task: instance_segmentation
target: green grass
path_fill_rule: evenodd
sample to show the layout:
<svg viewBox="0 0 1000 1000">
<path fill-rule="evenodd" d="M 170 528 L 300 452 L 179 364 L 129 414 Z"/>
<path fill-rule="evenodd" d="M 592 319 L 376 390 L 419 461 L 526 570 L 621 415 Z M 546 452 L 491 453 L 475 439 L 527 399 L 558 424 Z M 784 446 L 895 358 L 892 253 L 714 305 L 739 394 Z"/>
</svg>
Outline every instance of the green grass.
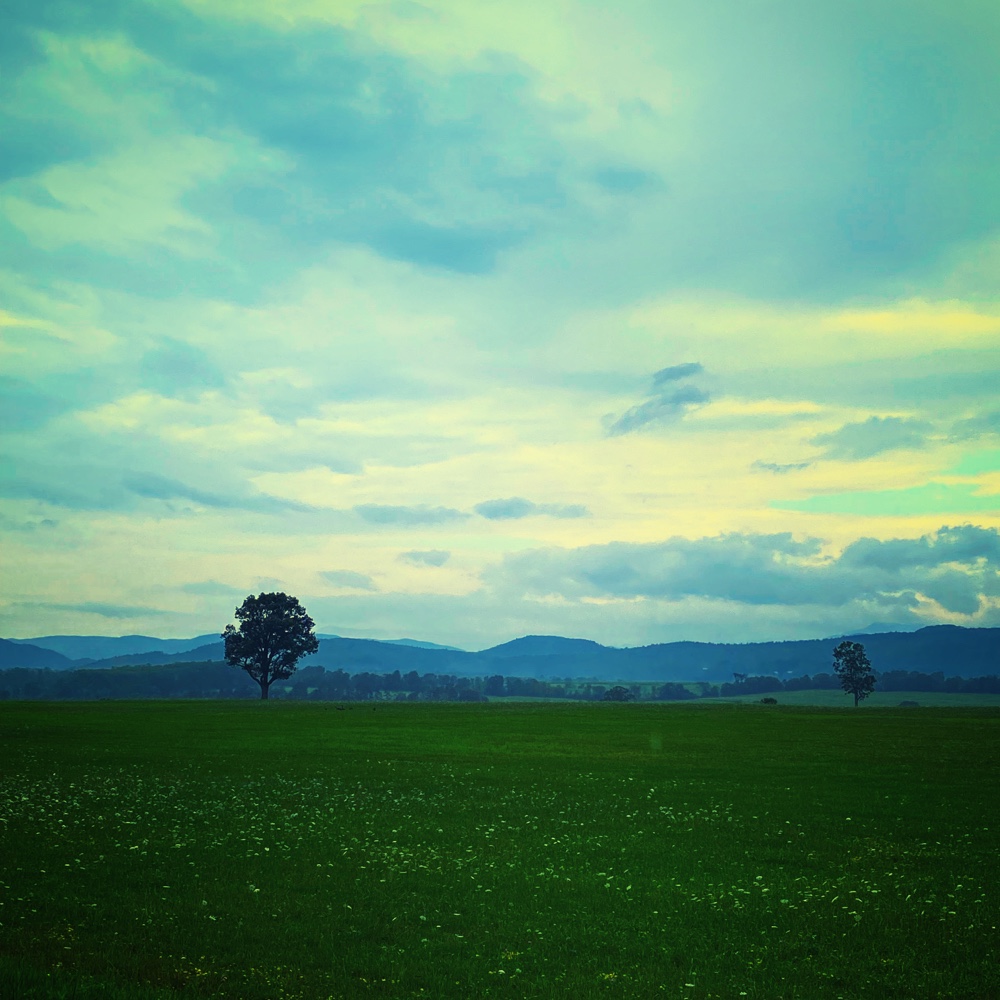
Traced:
<svg viewBox="0 0 1000 1000">
<path fill-rule="evenodd" d="M 890 692 L 875 692 L 860 703 L 859 708 L 866 710 L 873 708 L 895 708 L 905 701 L 916 702 L 919 707 L 936 708 L 950 708 L 967 707 L 971 708 L 1000 707 L 1000 695 L 990 694 L 971 694 L 940 692 L 921 692 L 894 691 Z M 840 690 L 771 691 L 768 695 L 758 694 L 747 696 L 718 699 L 724 701 L 743 703 L 759 703 L 763 697 L 773 697 L 782 705 L 853 708 L 853 697 Z"/>
<path fill-rule="evenodd" d="M 125 998 L 530 997 L 836 998 L 988 997 L 1000 995 L 997 871 L 1000 715 L 996 709 L 811 709 L 730 704 L 632 705 L 579 704 L 383 705 L 340 711 L 325 705 L 189 702 L 6 703 L 0 714 L 0 996 Z"/>
<path fill-rule="evenodd" d="M 860 703 L 859 708 L 895 708 L 905 701 L 916 702 L 919 707 L 955 708 L 959 707 L 978 708 L 991 707 L 1000 708 L 1000 694 L 974 694 L 939 692 L 908 691 L 892 692 L 875 692 Z M 853 697 L 840 690 L 779 691 L 762 694 L 706 699 L 701 698 L 660 704 L 685 705 L 725 703 L 759 704 L 764 697 L 773 697 L 782 705 L 805 707 L 843 708 L 853 707 Z M 490 703 L 543 703 L 552 704 L 557 702 L 591 703 L 576 699 L 557 699 L 520 696 L 490 697 Z"/>
</svg>

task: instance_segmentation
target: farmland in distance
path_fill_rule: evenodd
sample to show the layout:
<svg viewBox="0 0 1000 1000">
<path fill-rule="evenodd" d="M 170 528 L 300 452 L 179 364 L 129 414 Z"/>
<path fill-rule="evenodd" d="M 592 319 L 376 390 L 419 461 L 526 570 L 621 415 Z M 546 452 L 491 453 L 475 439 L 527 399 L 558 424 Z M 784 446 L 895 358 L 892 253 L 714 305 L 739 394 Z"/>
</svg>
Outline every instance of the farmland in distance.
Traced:
<svg viewBox="0 0 1000 1000">
<path fill-rule="evenodd" d="M 997 873 L 1000 713 L 996 708 L 833 709 L 729 704 L 361 704 L 342 710 L 331 704 L 173 702 L 3 703 L 0 714 L 0 995 L 145 998 L 560 997 L 986 997 L 1000 994 Z"/>
</svg>

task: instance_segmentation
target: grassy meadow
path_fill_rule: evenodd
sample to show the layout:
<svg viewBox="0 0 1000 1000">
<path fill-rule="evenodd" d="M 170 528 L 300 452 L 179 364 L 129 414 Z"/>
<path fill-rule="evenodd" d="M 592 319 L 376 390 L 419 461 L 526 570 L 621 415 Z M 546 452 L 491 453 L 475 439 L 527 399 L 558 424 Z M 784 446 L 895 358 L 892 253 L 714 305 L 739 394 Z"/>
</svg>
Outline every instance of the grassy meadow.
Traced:
<svg viewBox="0 0 1000 1000">
<path fill-rule="evenodd" d="M 958 708 L 963 707 L 1000 707 L 1000 695 L 913 691 L 899 691 L 883 692 L 875 691 L 857 706 L 862 710 L 878 709 L 899 707 L 902 702 L 910 702 L 922 707 Z M 836 708 L 853 707 L 853 697 L 840 690 L 772 691 L 769 696 L 775 698 L 780 705 Z M 759 703 L 765 695 L 756 694 L 749 696 L 736 696 L 719 700 L 741 703 Z"/>
<path fill-rule="evenodd" d="M 1000 997 L 997 831 L 1000 817 L 1000 711 L 994 708 L 835 709 L 727 704 L 383 704 L 339 710 L 332 704 L 178 702 L 0 703 L 0 996 L 139 1000 L 188 997 L 274 998 L 469 997 L 895 998 Z"/>
</svg>

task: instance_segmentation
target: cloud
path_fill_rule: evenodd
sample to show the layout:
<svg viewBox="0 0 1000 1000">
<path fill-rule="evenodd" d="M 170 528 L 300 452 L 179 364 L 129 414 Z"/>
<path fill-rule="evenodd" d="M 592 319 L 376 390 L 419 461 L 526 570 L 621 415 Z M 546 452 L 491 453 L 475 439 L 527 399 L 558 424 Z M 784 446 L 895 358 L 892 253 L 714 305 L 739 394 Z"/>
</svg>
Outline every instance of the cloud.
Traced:
<svg viewBox="0 0 1000 1000">
<path fill-rule="evenodd" d="M 50 518 L 32 518 L 12 517 L 0 512 L 0 532 L 25 533 L 29 534 L 40 531 L 48 531 L 57 527 L 58 522 Z"/>
<path fill-rule="evenodd" d="M 374 524 L 387 525 L 392 524 L 406 526 L 437 524 L 450 522 L 463 519 L 470 515 L 452 508 L 441 506 L 417 505 L 412 506 L 372 504 L 355 505 L 353 510 L 364 520 Z"/>
<path fill-rule="evenodd" d="M 819 435 L 812 439 L 813 444 L 825 447 L 824 458 L 846 461 L 863 460 L 885 452 L 902 449 L 919 449 L 927 446 L 929 436 L 933 429 L 929 423 L 908 418 L 872 416 L 865 421 L 846 424 L 835 431 Z"/>
<path fill-rule="evenodd" d="M 474 507 L 475 511 L 483 517 L 492 520 L 520 519 L 525 517 L 542 515 L 558 518 L 575 518 L 586 517 L 589 512 L 585 506 L 578 504 L 565 505 L 561 504 L 538 503 L 519 497 L 499 499 L 481 502 Z"/>
<path fill-rule="evenodd" d="M 23 430 L 41 425 L 57 414 L 62 412 L 68 407 L 64 401 L 42 391 L 25 381 L 0 375 L 0 427 Z"/>
<path fill-rule="evenodd" d="M 606 167 L 595 172 L 593 176 L 594 181 L 605 191 L 617 195 L 632 195 L 647 191 L 660 185 L 660 179 L 654 173 L 627 167 Z"/>
<path fill-rule="evenodd" d="M 1000 532 L 968 526 L 955 528 L 946 527 L 921 539 L 879 541 L 867 538 L 844 550 L 839 557 L 824 556 L 819 538 L 794 539 L 790 534 L 731 534 L 692 540 L 677 538 L 658 543 L 615 543 L 570 549 L 538 549 L 507 556 L 493 581 L 503 589 L 539 597 L 555 595 L 574 601 L 598 598 L 674 600 L 700 598 L 754 606 L 778 605 L 791 606 L 816 605 L 843 607 L 859 602 L 898 603 L 901 595 L 917 594 L 937 602 L 948 611 L 970 616 L 980 608 L 982 597 L 1000 594 Z"/>
<path fill-rule="evenodd" d="M 257 298 L 262 290 L 312 264 L 322 249 L 345 244 L 367 247 L 384 257 L 457 274 L 489 274 L 502 251 L 526 244 L 538 231 L 588 216 L 585 195 L 576 193 L 557 134 L 563 113 L 531 93 L 530 70 L 510 58 L 487 59 L 430 73 L 411 58 L 374 43 L 360 30 L 312 20 L 267 28 L 216 12 L 201 17 L 180 4 L 137 10 L 118 4 L 97 6 L 73 3 L 72 32 L 47 12 L 19 5 L 5 25 L 5 78 L 0 83 L 0 134 L 8 183 L 0 193 L 0 228 L 6 217 L 13 239 L 0 239 L 0 258 L 123 287 L 171 293 L 176 287 Z M 589 172 L 592 157 L 571 173 Z"/>
<path fill-rule="evenodd" d="M 223 469 L 212 473 L 206 462 L 171 454 L 158 446 L 159 442 L 139 441 L 125 442 L 113 434 L 105 437 L 75 434 L 62 438 L 51 439 L 45 444 L 65 453 L 71 444 L 78 453 L 54 468 L 47 466 L 30 456 L 34 441 L 26 437 L 17 444 L 17 451 L 0 456 L 0 497 L 36 500 L 53 506 L 82 511 L 130 511 L 151 501 L 171 506 L 179 502 L 218 511 L 238 510 L 267 515 L 312 514 L 318 509 L 305 503 L 256 491 L 249 482 L 241 481 L 238 473 Z M 121 471 L 125 467 L 156 463 L 158 459 L 165 467 L 181 466 L 185 476 L 216 483 L 214 490 L 195 486 L 184 480 L 152 471 Z"/>
<path fill-rule="evenodd" d="M 774 463 L 757 460 L 752 463 L 751 469 L 769 472 L 776 474 L 785 474 L 791 472 L 803 470 L 810 467 L 813 463 L 809 461 L 793 463 Z"/>
<path fill-rule="evenodd" d="M 631 408 L 611 423 L 608 429 L 609 436 L 619 436 L 639 429 L 647 425 L 669 423 L 679 420 L 692 407 L 709 401 L 709 395 L 693 386 L 686 386 L 669 393 L 663 393 L 637 406 Z"/>
<path fill-rule="evenodd" d="M 840 557 L 840 563 L 846 567 L 873 568 L 898 574 L 913 568 L 928 568 L 950 563 L 963 564 L 975 564 L 980 561 L 1000 568 L 1000 531 L 967 524 L 955 527 L 943 527 L 933 534 L 914 539 L 900 539 L 880 540 L 867 537 L 861 538 L 846 547 Z"/>
<path fill-rule="evenodd" d="M 305 512 L 315 511 L 315 507 L 295 501 L 263 494 L 245 496 L 220 494 L 201 490 L 179 481 L 153 473 L 140 473 L 123 478 L 123 485 L 131 492 L 143 498 L 163 500 L 187 500 L 206 507 L 226 509 L 239 509 L 264 513 L 281 513 L 290 511 Z"/>
<path fill-rule="evenodd" d="M 541 549 L 510 555 L 504 559 L 504 573 L 531 594 L 558 594 L 572 598 L 607 596 L 630 599 L 642 596 L 674 600 L 689 596 L 721 598 L 752 604 L 787 603 L 809 603 L 802 585 L 805 574 L 802 567 L 817 556 L 821 545 L 818 539 L 794 540 L 789 532 L 770 535 L 726 535 L 696 540 L 677 538 L 658 543 L 611 543 L 571 549 Z"/>
<path fill-rule="evenodd" d="M 123 484 L 126 489 L 140 497 L 163 500 L 184 499 L 208 507 L 231 508 L 238 506 L 232 499 L 195 488 L 176 480 L 153 473 L 140 473 L 124 477 Z"/>
<path fill-rule="evenodd" d="M 349 570 L 333 570 L 331 571 L 321 571 L 320 576 L 330 583 L 336 586 L 351 589 L 372 591 L 378 589 L 370 576 Z"/>
<path fill-rule="evenodd" d="M 703 372 L 703 367 L 700 363 L 694 362 L 690 362 L 664 368 L 654 374 L 653 379 L 653 384 L 654 388 L 658 388 L 668 382 L 674 381 Z"/>
<path fill-rule="evenodd" d="M 158 347 L 146 353 L 141 360 L 139 367 L 144 386 L 152 389 L 166 397 L 172 397 L 186 390 L 203 391 L 220 388 L 225 384 L 225 377 L 221 369 L 211 362 L 205 352 L 196 346 L 179 341 L 165 338 Z"/>
<path fill-rule="evenodd" d="M 83 613 L 109 619 L 134 619 L 157 616 L 170 615 L 168 611 L 141 606 L 96 602 L 66 603 L 46 603 L 28 605 L 41 609 Z"/>
<path fill-rule="evenodd" d="M 608 436 L 620 436 L 652 424 L 670 423 L 681 419 L 692 407 L 709 402 L 709 394 L 691 385 L 672 388 L 672 383 L 704 371 L 701 363 L 691 362 L 661 369 L 653 375 L 653 394 L 644 402 L 631 408 L 607 425 Z"/>
<path fill-rule="evenodd" d="M 260 29 L 246 23 L 211 20 L 168 50 L 160 38 L 145 34 L 142 43 L 206 82 L 195 119 L 200 131 L 240 132 L 269 154 L 274 166 L 231 186 L 229 205 L 300 257 L 301 248 L 343 242 L 365 245 L 386 257 L 463 274 L 489 273 L 502 249 L 520 244 L 553 212 L 545 199 L 531 196 L 532 187 L 543 189 L 558 207 L 565 207 L 570 191 L 556 172 L 560 162 L 553 134 L 558 119 L 554 111 L 530 98 L 522 69 L 508 59 L 457 68 L 430 76 L 409 58 L 373 46 L 357 32 L 321 22 L 287 24 L 262 38 Z M 166 38 L 177 37 L 179 25 L 167 24 Z M 527 170 L 511 165 L 512 147 Z M 255 225 L 242 228 L 252 238 Z"/>
<path fill-rule="evenodd" d="M 10 181 L 0 189 L 0 212 L 34 249 L 51 253 L 80 251 L 124 257 L 143 247 L 158 249 L 179 258 L 192 260 L 210 255 L 213 243 L 211 224 L 185 206 L 186 198 L 205 184 L 218 183 L 235 169 L 242 169 L 241 154 L 248 166 L 253 155 L 233 142 L 181 133 L 170 135 L 146 135 L 93 159 L 62 162 L 33 177 Z"/>
<path fill-rule="evenodd" d="M 451 553 L 445 550 L 413 550 L 401 553 L 398 557 L 401 561 L 408 562 L 417 565 L 424 565 L 438 567 L 442 566 L 447 562 L 450 557 Z"/>
<path fill-rule="evenodd" d="M 434 32 L 388 5 L 361 17 L 341 3 L 280 14 L 264 2 L 231 6 L 70 4 L 71 17 L 57 18 L 47 4 L 15 4 L 5 23 L 4 136 L 16 175 L 35 177 L 70 164 L 115 169 L 109 156 L 159 138 L 243 143 L 243 155 L 183 180 L 185 163 L 175 161 L 147 208 L 125 171 L 122 190 L 87 176 L 89 197 L 62 225 L 85 222 L 100 204 L 137 205 L 136 219 L 154 212 L 170 234 L 218 240 L 225 253 L 215 276 L 253 288 L 269 270 L 287 274 L 331 242 L 359 242 L 389 255 L 464 273 L 491 269 L 506 239 L 514 251 L 547 237 L 574 239 L 631 234 L 627 266 L 597 262 L 595 287 L 628 286 L 643 295 L 655 284 L 796 295 L 877 282 L 996 229 L 998 139 L 987 126 L 1000 91 L 993 69 L 997 24 L 977 8 L 977 36 L 955 29 L 961 15 L 930 4 L 914 12 L 888 7 L 873 17 L 823 2 L 785 19 L 780 38 L 736 2 L 723 5 L 724 15 L 695 5 L 628 12 L 612 25 L 567 11 L 576 28 L 570 41 L 545 10 L 523 10 L 515 33 L 478 9 L 431 11 Z M 606 220 L 591 203 L 595 183 L 613 195 Z M 167 258 L 129 261 L 152 281 Z M 566 280 L 579 295 L 581 275 L 566 267 Z"/>
<path fill-rule="evenodd" d="M 468 274 L 484 274 L 494 269 L 498 252 L 523 240 L 523 235 L 502 229 L 490 230 L 475 226 L 433 226 L 414 221 L 403 224 L 396 224 L 374 232 L 359 230 L 359 237 L 363 232 L 365 241 L 386 257 Z"/>
<path fill-rule="evenodd" d="M 956 422 L 951 428 L 950 437 L 957 440 L 973 439 L 984 436 L 1000 435 L 1000 410 L 994 410 Z"/>
<path fill-rule="evenodd" d="M 40 462 L 32 462 L 16 452 L 0 455 L 0 496 L 15 500 L 32 500 L 59 507 L 93 510 L 111 509 L 121 505 L 121 489 L 114 484 L 81 474 L 80 464 L 67 462 L 60 471 L 63 475 L 53 475 Z"/>
<path fill-rule="evenodd" d="M 232 597 L 244 595 L 247 589 L 233 586 L 213 580 L 206 581 L 194 582 L 183 584 L 179 589 L 184 593 L 200 596 L 211 597 Z"/>
<path fill-rule="evenodd" d="M 467 590 L 501 553 L 572 537 L 575 544 L 660 538 L 663 524 L 694 539 L 753 525 L 765 535 L 807 523 L 814 536 L 901 534 L 885 517 L 917 514 L 925 526 L 972 518 L 995 525 L 997 465 L 971 450 L 996 444 L 1000 184 L 1000 76 L 995 71 L 1000 9 L 985 3 L 852 5 L 779 1 L 774 23 L 748 4 L 631 4 L 607 18 L 585 3 L 495 5 L 428 0 L 423 5 L 209 0 L 128 4 L 15 0 L 5 5 L 0 49 L 0 338 L 3 531 L 7 589 L 52 600 L 132 601 L 211 609 L 211 594 L 183 590 L 187 581 L 247 580 L 281 567 L 281 589 L 315 585 L 330 599 L 389 622 L 389 589 Z M 864 567 L 732 541 L 690 550 L 637 551 L 633 577 L 606 554 L 589 584 L 567 563 L 568 587 L 633 586 L 636 598 L 607 597 L 605 636 L 655 638 L 667 616 L 674 633 L 801 635 L 858 605 L 779 603 L 888 571 Z M 578 599 L 476 602 L 427 602 L 407 620 L 469 630 L 598 626 L 597 604 Z M 865 587 L 873 602 L 971 602 L 965 578 L 917 566 L 924 589 Z M 385 591 L 336 591 L 318 572 L 336 566 L 365 566 Z M 697 594 L 738 592 L 739 566 L 767 582 L 770 605 Z M 435 562 L 398 556 L 403 544 L 453 550 L 445 571 L 415 572 Z M 669 594 L 671 561 L 691 576 L 685 598 Z M 658 579 L 668 597 L 641 596 Z"/>
</svg>

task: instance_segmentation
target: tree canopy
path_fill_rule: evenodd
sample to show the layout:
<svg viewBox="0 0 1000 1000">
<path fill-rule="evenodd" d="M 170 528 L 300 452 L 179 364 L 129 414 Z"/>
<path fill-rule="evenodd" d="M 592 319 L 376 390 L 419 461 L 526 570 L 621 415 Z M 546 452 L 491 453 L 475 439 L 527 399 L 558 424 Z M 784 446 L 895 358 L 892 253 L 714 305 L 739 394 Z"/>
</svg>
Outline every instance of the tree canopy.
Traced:
<svg viewBox="0 0 1000 1000">
<path fill-rule="evenodd" d="M 314 623 L 296 598 L 279 592 L 249 596 L 235 612 L 240 627 L 227 625 L 222 635 L 225 645 L 225 659 L 231 665 L 240 667 L 261 686 L 261 699 L 267 700 L 269 687 L 273 681 L 290 677 L 295 671 L 298 660 L 303 656 L 318 651 L 318 641 L 313 633 Z"/>
<path fill-rule="evenodd" d="M 834 649 L 834 670 L 840 680 L 841 686 L 846 693 L 853 694 L 855 707 L 875 689 L 875 677 L 864 647 L 861 643 L 845 640 Z"/>
<path fill-rule="evenodd" d="M 626 702 L 634 699 L 633 693 L 627 688 L 617 684 L 605 692 L 603 696 L 604 701 Z"/>
</svg>

